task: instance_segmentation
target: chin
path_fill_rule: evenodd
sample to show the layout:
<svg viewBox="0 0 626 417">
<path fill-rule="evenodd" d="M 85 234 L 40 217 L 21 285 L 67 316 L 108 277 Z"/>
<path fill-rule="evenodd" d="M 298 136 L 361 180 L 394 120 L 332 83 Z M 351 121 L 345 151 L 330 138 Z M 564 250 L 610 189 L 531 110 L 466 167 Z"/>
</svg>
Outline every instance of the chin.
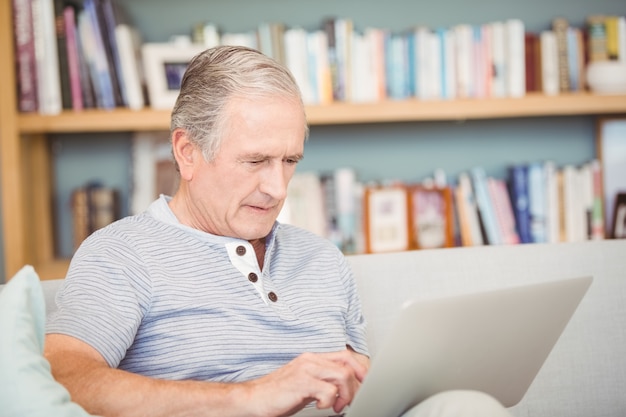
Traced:
<svg viewBox="0 0 626 417">
<path fill-rule="evenodd" d="M 273 224 L 268 227 L 261 227 L 257 224 L 252 225 L 242 230 L 240 234 L 239 234 L 242 239 L 250 241 L 254 240 L 263 239 L 268 236 L 271 231 Z"/>
</svg>

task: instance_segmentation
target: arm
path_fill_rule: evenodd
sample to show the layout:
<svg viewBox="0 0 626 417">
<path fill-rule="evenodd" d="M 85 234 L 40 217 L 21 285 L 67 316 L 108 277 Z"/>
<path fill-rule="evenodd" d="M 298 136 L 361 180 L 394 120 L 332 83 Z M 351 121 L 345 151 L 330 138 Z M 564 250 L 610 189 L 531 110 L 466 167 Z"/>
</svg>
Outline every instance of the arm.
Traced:
<svg viewBox="0 0 626 417">
<path fill-rule="evenodd" d="M 97 351 L 87 344 L 72 337 L 58 334 L 51 334 L 46 337 L 45 355 L 50 363 L 54 377 L 68 389 L 73 400 L 83 406 L 88 412 L 105 416 L 128 416 L 141 415 L 155 417 L 162 416 L 173 417 L 178 415 L 207 416 L 265 416 L 280 416 L 294 413 L 313 400 L 319 408 L 333 408 L 337 412 L 350 403 L 367 371 L 367 358 L 349 350 L 333 353 L 317 354 L 305 353 L 276 371 L 262 378 L 244 383 L 230 384 L 195 381 L 169 381 L 154 379 L 111 368 Z"/>
</svg>

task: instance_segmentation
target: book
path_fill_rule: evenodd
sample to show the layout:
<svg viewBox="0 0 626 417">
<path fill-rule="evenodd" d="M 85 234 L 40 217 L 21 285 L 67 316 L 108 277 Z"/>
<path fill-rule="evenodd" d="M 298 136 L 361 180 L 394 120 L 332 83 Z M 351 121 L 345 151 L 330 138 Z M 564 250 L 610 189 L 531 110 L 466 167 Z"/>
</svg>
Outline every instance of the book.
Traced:
<svg viewBox="0 0 626 417">
<path fill-rule="evenodd" d="M 544 162 L 544 166 L 546 195 L 546 228 L 547 234 L 546 238 L 548 243 L 556 243 L 560 241 L 559 226 L 560 228 L 560 218 L 559 195 L 557 173 L 557 168 L 554 161 L 549 160 Z"/>
<path fill-rule="evenodd" d="M 546 193 L 546 181 L 544 167 L 541 162 L 534 162 L 527 165 L 527 171 L 528 205 L 529 209 L 530 233 L 532 243 L 545 243 L 547 239 L 546 218 L 547 214 Z"/>
<path fill-rule="evenodd" d="M 303 102 L 306 104 L 316 104 L 316 98 L 310 82 L 309 71 L 307 35 L 305 30 L 298 27 L 286 29 L 284 36 L 285 53 L 286 65 L 290 70 L 294 77 L 301 91 Z"/>
<path fill-rule="evenodd" d="M 108 63 L 115 100 L 117 106 L 124 106 L 128 107 L 127 89 L 123 75 L 122 65 L 116 33 L 116 27 L 122 22 L 123 18 L 119 9 L 113 0 L 96 0 L 98 16 L 100 20 L 100 28 L 102 32 L 103 43 Z"/>
<path fill-rule="evenodd" d="M 600 240 L 605 238 L 605 232 L 604 203 L 602 182 L 603 178 L 601 162 L 597 159 L 595 159 L 590 162 L 590 167 L 592 179 L 592 208 L 590 225 L 591 223 L 591 233 L 590 238 L 593 240 Z"/>
<path fill-rule="evenodd" d="M 359 226 L 357 214 L 358 207 L 356 198 L 357 194 L 357 176 L 355 170 L 347 167 L 339 168 L 334 171 L 335 196 L 336 208 L 337 229 L 339 233 L 340 243 L 339 247 L 345 254 L 356 253 Z"/>
<path fill-rule="evenodd" d="M 557 55 L 558 59 L 557 62 L 559 86 L 559 92 L 566 92 L 570 91 L 570 82 L 568 58 L 568 50 L 567 31 L 570 23 L 564 18 L 555 18 L 552 23 L 552 27 L 556 37 Z"/>
<path fill-rule="evenodd" d="M 63 109 L 71 109 L 72 107 L 73 96 L 69 69 L 68 44 L 66 30 L 65 8 L 66 4 L 66 0 L 54 0 L 54 24 L 56 37 L 61 95 Z"/>
<path fill-rule="evenodd" d="M 488 190 L 487 177 L 485 170 L 481 167 L 475 167 L 470 170 L 470 175 L 474 189 L 475 196 L 479 214 L 484 228 L 487 239 L 487 243 L 490 245 L 497 245 L 502 243 L 502 234 L 496 218 L 494 207 Z"/>
<path fill-rule="evenodd" d="M 38 111 L 37 68 L 34 32 L 32 12 L 32 0 L 13 0 L 13 20 L 16 70 L 17 88 L 17 102 L 19 111 L 24 112 L 34 112 Z"/>
<path fill-rule="evenodd" d="M 525 80 L 525 57 L 524 36 L 525 30 L 524 23 L 518 19 L 510 19 L 505 22 L 505 36 L 507 71 L 506 75 L 508 96 L 513 97 L 523 97 L 526 91 Z"/>
<path fill-rule="evenodd" d="M 562 167 L 563 208 L 564 224 L 564 242 L 578 242 L 586 239 L 585 234 L 585 228 L 586 218 L 584 212 L 583 202 L 581 190 L 582 183 L 580 174 L 577 168 L 570 163 Z"/>
<path fill-rule="evenodd" d="M 582 40 L 579 29 L 572 27 L 568 27 L 566 32 L 567 40 L 567 49 L 568 57 L 567 61 L 570 91 L 578 91 L 582 90 L 583 78 L 584 76 L 582 64 L 582 59 L 580 56 L 580 44 Z"/>
<path fill-rule="evenodd" d="M 128 24 L 123 23 L 117 25 L 115 29 L 115 35 L 117 42 L 120 59 L 121 69 L 121 77 L 125 90 L 125 98 L 127 107 L 133 110 L 138 110 L 143 108 L 146 103 L 146 84 L 143 71 L 143 65 L 141 57 L 141 38 L 137 29 Z"/>
<path fill-rule="evenodd" d="M 490 196 L 493 203 L 495 215 L 501 232 L 503 244 L 518 244 L 520 241 L 516 228 L 515 218 L 507 185 L 504 180 L 488 177 L 488 187 Z"/>
<path fill-rule="evenodd" d="M 491 89 L 493 97 L 505 97 L 507 94 L 506 77 L 506 63 L 505 34 L 503 22 L 498 21 L 490 23 L 491 33 L 491 51 L 492 73 L 492 87 Z"/>
<path fill-rule="evenodd" d="M 605 20 L 605 16 L 601 15 L 592 15 L 587 18 L 587 31 L 588 35 L 587 52 L 590 62 L 604 61 L 608 60 L 607 41 L 607 37 Z"/>
<path fill-rule="evenodd" d="M 113 80 L 111 76 L 112 72 L 106 53 L 100 25 L 100 21 L 96 7 L 95 0 L 84 0 L 84 10 L 79 13 L 78 22 L 79 36 L 81 40 L 81 48 L 89 69 L 90 76 L 93 87 L 96 104 L 97 108 L 108 109 L 116 108 L 116 100 L 114 91 Z"/>
<path fill-rule="evenodd" d="M 511 199 L 515 216 L 517 232 L 521 243 L 532 243 L 532 239 L 530 221 L 528 179 L 528 170 L 526 164 L 516 164 L 508 168 L 508 176 Z"/>
<path fill-rule="evenodd" d="M 35 45 L 37 75 L 38 109 L 41 114 L 50 115 L 55 115 L 60 113 L 63 107 L 60 77 L 59 70 L 59 64 L 53 0 L 33 0 L 32 5 L 32 11 Z"/>
<path fill-rule="evenodd" d="M 474 69 L 472 49 L 473 31 L 472 26 L 467 24 L 460 24 L 453 27 L 456 39 L 456 77 L 457 93 L 459 98 L 469 98 L 474 97 L 474 86 L 472 81 L 474 78 Z"/>
<path fill-rule="evenodd" d="M 541 85 L 541 74 L 540 35 L 528 31 L 525 35 L 525 70 L 526 92 L 538 92 L 542 90 Z"/>
<path fill-rule="evenodd" d="M 326 32 L 318 30 L 308 34 L 307 40 L 309 55 L 309 59 L 314 61 L 309 63 L 310 65 L 309 75 L 315 88 L 316 103 L 324 105 L 332 103 L 333 99 L 332 90 L 332 82 L 329 65 L 328 54 L 328 42 Z"/>
<path fill-rule="evenodd" d="M 67 72 L 69 76 L 71 99 L 71 108 L 75 111 L 79 111 L 84 108 L 83 99 L 83 93 L 81 77 L 81 58 L 79 52 L 80 47 L 77 32 L 75 10 L 74 6 L 68 4 L 63 11 L 65 31 L 67 66 Z"/>
<path fill-rule="evenodd" d="M 560 93 L 559 76 L 559 59 L 556 35 L 554 31 L 547 30 L 541 32 L 540 36 L 541 64 L 541 79 L 543 93 L 547 95 L 556 95 Z"/>
<path fill-rule="evenodd" d="M 609 60 L 619 60 L 619 42 L 620 44 L 618 24 L 619 20 L 618 16 L 613 15 L 605 16 L 606 46 L 606 50 L 607 54 Z"/>
<path fill-rule="evenodd" d="M 459 174 L 458 183 L 454 191 L 457 214 L 460 229 L 461 239 L 462 246 L 482 246 L 485 242 L 482 231 L 471 180 L 468 174 L 464 172 Z"/>
</svg>

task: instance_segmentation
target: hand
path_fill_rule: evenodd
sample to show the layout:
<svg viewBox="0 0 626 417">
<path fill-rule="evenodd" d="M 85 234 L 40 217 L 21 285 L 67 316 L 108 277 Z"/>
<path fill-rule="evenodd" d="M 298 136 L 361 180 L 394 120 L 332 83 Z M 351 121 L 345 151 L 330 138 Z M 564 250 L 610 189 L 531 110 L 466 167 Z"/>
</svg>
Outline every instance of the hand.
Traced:
<svg viewBox="0 0 626 417">
<path fill-rule="evenodd" d="M 257 380 L 249 382 L 250 392 L 250 405 L 254 408 L 254 412 L 264 416 L 285 416 L 293 414 L 312 401 L 316 403 L 317 408 L 332 408 L 336 412 L 340 412 L 345 406 L 350 404 L 367 372 L 369 364 L 368 358 L 349 349 L 341 352 L 323 353 L 304 353 L 281 368 L 270 374 Z"/>
</svg>

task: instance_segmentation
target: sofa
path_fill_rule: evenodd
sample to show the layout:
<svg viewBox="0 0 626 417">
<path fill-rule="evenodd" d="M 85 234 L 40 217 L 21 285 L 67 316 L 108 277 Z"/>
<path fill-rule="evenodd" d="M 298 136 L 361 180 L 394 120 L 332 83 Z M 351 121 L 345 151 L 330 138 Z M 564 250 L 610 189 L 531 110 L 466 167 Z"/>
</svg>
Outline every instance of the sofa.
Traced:
<svg viewBox="0 0 626 417">
<path fill-rule="evenodd" d="M 403 303 L 411 299 L 438 298 L 592 274 L 594 282 L 582 301 L 521 402 L 510 409 L 515 417 L 626 417 L 626 239 L 574 243 L 489 246 L 348 256 L 353 269 L 369 328 L 368 335 L 371 352 L 374 357 L 389 325 Z M 54 296 L 62 280 L 41 281 L 42 295 L 47 315 L 55 309 Z"/>
</svg>

